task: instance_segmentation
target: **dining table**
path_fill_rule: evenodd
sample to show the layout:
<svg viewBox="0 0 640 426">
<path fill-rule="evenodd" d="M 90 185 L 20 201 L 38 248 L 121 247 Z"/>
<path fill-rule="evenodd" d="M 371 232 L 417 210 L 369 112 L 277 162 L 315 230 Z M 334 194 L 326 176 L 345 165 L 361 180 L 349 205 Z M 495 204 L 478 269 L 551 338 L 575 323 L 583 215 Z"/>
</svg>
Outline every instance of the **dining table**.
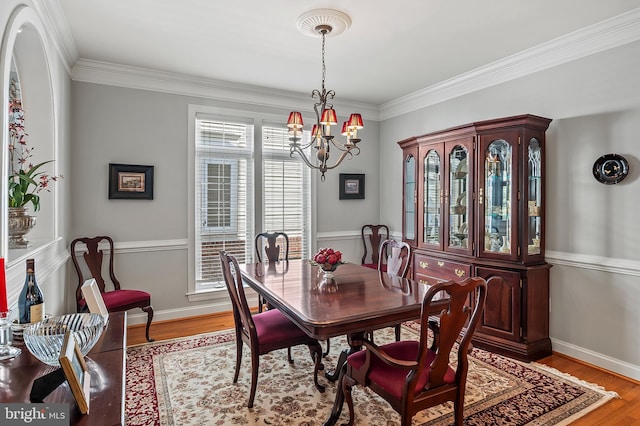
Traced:
<svg viewBox="0 0 640 426">
<path fill-rule="evenodd" d="M 419 282 L 356 264 L 350 263 L 341 264 L 332 274 L 334 279 L 327 281 L 321 267 L 303 259 L 287 261 L 251 263 L 239 265 L 243 281 L 266 300 L 269 306 L 279 310 L 310 336 L 319 340 L 326 340 L 332 337 L 346 335 L 349 347 L 341 351 L 334 370 L 327 370 L 324 376 L 333 381 L 337 380 L 348 356 L 361 349 L 363 340 L 367 332 L 420 318 L 423 298 L 429 287 L 442 279 L 426 277 Z M 444 298 L 441 303 L 433 303 L 434 313 L 442 308 L 446 302 Z M 333 407 L 332 418 L 341 410 L 342 400 L 339 407 Z M 331 419 L 325 424 L 334 424 Z"/>
</svg>

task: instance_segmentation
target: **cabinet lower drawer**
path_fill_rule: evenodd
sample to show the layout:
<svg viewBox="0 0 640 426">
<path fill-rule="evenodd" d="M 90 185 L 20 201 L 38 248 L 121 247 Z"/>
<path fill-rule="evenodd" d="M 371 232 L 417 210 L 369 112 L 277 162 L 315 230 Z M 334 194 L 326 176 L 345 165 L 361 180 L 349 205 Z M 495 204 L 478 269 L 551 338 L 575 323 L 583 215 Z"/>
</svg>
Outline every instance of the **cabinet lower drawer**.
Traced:
<svg viewBox="0 0 640 426">
<path fill-rule="evenodd" d="M 446 280 L 460 280 L 471 276 L 471 265 L 469 264 L 455 262 L 418 254 L 414 255 L 414 275 L 417 280 L 419 276 L 437 277 Z"/>
</svg>

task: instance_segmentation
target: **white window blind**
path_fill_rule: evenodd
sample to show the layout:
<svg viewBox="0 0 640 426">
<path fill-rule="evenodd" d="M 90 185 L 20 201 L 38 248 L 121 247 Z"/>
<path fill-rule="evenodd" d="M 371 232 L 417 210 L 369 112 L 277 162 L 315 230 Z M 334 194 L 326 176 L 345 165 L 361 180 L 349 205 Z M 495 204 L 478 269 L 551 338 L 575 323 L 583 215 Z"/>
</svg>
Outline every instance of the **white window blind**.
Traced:
<svg viewBox="0 0 640 426">
<path fill-rule="evenodd" d="M 289 238 L 289 259 L 309 258 L 310 248 L 311 222 L 310 218 L 311 190 L 311 175 L 310 170 L 296 153 L 290 157 L 288 128 L 283 125 L 266 125 L 262 127 L 263 179 L 263 231 L 268 232 L 285 232 Z M 309 133 L 305 132 L 304 138 L 309 139 Z"/>
<path fill-rule="evenodd" d="M 242 119 L 218 119 L 208 116 L 196 115 L 195 194 L 196 203 L 195 214 L 196 291 L 225 288 L 219 258 L 219 251 L 223 249 L 237 257 L 240 263 L 251 260 L 254 230 L 253 185 L 253 125 Z"/>
</svg>

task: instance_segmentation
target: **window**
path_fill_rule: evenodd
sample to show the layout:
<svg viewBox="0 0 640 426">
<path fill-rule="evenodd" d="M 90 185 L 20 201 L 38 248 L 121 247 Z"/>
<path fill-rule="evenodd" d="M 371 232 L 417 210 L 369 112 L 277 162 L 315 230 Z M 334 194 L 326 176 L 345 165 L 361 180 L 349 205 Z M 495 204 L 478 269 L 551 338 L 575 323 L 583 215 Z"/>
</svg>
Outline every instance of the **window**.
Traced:
<svg viewBox="0 0 640 426">
<path fill-rule="evenodd" d="M 239 118 L 200 112 L 193 105 L 190 110 L 193 153 L 190 157 L 190 168 L 193 174 L 193 185 L 190 197 L 193 213 L 189 226 L 193 244 L 189 249 L 190 268 L 189 293 L 191 300 L 199 300 L 196 294 L 225 289 L 219 258 L 219 251 L 223 249 L 236 256 L 240 263 L 253 261 L 255 252 L 254 239 L 256 233 L 282 231 L 288 234 L 290 243 L 289 258 L 309 258 L 311 248 L 311 171 L 298 155 L 290 156 L 286 124 L 263 124 L 261 117 L 249 117 L 239 114 Z M 304 137 L 309 138 L 308 132 Z"/>
<path fill-rule="evenodd" d="M 225 289 L 218 253 L 223 249 L 237 257 L 239 262 L 244 262 L 251 257 L 252 241 L 254 232 L 253 197 L 253 125 L 242 121 L 224 121 L 209 117 L 196 116 L 196 138 L 195 142 L 196 168 L 195 244 L 196 290 Z"/>
<path fill-rule="evenodd" d="M 221 231 L 225 228 L 233 228 L 237 229 L 237 194 L 231 189 L 238 186 L 237 175 L 238 164 L 235 160 L 230 164 L 216 159 L 204 158 L 204 163 L 203 170 L 205 171 L 204 182 L 206 189 L 206 213 L 204 219 L 207 221 L 202 225 L 210 231 Z"/>
<path fill-rule="evenodd" d="M 310 193 L 310 170 L 297 154 L 290 155 L 287 126 L 266 125 L 262 128 L 263 172 L 264 177 L 263 186 L 263 230 L 269 232 L 281 231 L 287 233 L 289 240 L 289 259 L 310 258 Z"/>
</svg>

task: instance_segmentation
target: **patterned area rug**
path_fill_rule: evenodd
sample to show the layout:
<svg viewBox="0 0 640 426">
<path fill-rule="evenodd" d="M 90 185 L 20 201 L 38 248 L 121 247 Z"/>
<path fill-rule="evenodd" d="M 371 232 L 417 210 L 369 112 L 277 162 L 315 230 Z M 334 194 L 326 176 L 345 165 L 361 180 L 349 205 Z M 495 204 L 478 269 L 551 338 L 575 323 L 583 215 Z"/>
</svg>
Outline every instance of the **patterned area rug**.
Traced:
<svg viewBox="0 0 640 426">
<path fill-rule="evenodd" d="M 250 355 L 246 345 L 238 384 L 232 384 L 235 359 L 235 338 L 232 330 L 179 339 L 145 344 L 128 348 L 126 387 L 126 425 L 321 425 L 331 410 L 335 393 L 335 385 L 321 378 L 328 388 L 323 395 L 314 388 L 312 377 L 313 366 L 307 349 L 304 345 L 293 349 L 294 364 L 288 364 L 286 349 L 261 356 L 257 391 L 253 409 L 246 408 L 250 385 Z M 519 362 L 475 348 L 471 355 L 464 409 L 466 425 L 566 425 L 618 395 L 540 364 Z M 387 403 L 367 389 L 357 387 L 353 391 L 356 421 L 358 425 L 387 426 L 399 424 L 399 417 Z M 418 413 L 413 420 L 413 425 L 448 425 L 453 423 L 452 404 L 444 404 Z M 333 338 L 331 342 L 331 352 L 323 361 L 327 368 L 334 366 L 340 350 L 346 346 L 345 338 Z M 393 340 L 392 328 L 375 332 L 376 343 Z M 403 339 L 410 339 L 412 331 L 404 326 Z M 340 422 L 348 420 L 348 410 L 345 404 Z"/>
</svg>

